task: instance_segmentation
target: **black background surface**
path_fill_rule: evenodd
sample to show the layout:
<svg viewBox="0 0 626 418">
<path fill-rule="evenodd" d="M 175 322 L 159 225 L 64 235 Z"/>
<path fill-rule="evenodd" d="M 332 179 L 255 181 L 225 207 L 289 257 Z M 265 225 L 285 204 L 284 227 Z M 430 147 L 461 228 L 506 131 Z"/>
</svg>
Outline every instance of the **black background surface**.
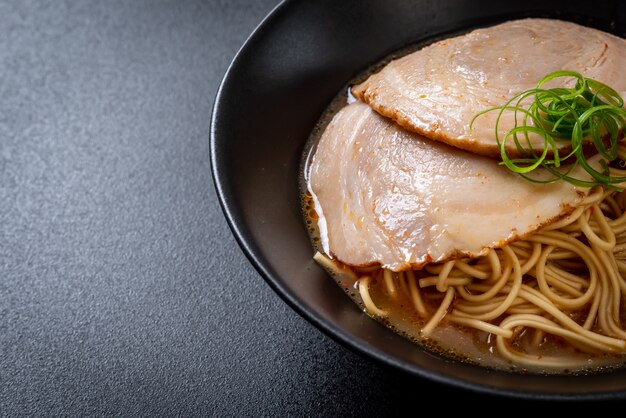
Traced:
<svg viewBox="0 0 626 418">
<path fill-rule="evenodd" d="M 424 405 L 461 405 L 483 413 L 491 398 L 440 386 L 381 366 L 338 345 L 300 317 L 278 298 L 244 257 L 226 224 L 212 183 L 209 161 L 209 127 L 212 104 L 221 78 L 241 44 L 278 1 L 223 0 L 201 1 L 130 0 L 20 1 L 0 1 L 0 416 L 116 416 L 395 416 L 406 407 L 420 415 Z"/>
</svg>

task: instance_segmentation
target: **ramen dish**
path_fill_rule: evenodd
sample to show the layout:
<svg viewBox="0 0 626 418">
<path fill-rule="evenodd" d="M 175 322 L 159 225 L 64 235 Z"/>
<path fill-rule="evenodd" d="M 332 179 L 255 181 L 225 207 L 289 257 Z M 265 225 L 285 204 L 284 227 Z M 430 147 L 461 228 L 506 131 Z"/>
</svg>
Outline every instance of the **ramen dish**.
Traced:
<svg viewBox="0 0 626 418">
<path fill-rule="evenodd" d="M 624 95 L 626 82 L 620 70 L 626 66 L 626 40 L 595 29 L 560 20 L 532 18 L 511 21 L 442 40 L 390 60 L 349 85 L 332 104 L 309 141 L 304 160 L 302 193 L 317 259 L 365 312 L 411 340 L 457 359 L 495 368 L 527 373 L 589 373 L 623 366 L 626 348 L 626 226 L 626 156 Z"/>
</svg>

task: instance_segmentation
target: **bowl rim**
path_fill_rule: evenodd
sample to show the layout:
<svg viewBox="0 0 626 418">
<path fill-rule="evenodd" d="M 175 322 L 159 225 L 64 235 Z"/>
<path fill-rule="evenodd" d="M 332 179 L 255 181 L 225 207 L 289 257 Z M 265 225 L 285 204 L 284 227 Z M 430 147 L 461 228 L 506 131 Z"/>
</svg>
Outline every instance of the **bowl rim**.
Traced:
<svg viewBox="0 0 626 418">
<path fill-rule="evenodd" d="M 559 392 L 547 393 L 519 390 L 506 389 L 491 385 L 478 383 L 429 371 L 399 360 L 381 350 L 352 338 L 331 321 L 325 319 L 300 301 L 291 291 L 278 280 L 274 278 L 274 274 L 270 267 L 266 265 L 256 251 L 254 241 L 250 233 L 242 226 L 241 218 L 236 204 L 227 191 L 227 180 L 220 161 L 220 117 L 225 107 L 224 103 L 230 80 L 238 68 L 245 55 L 249 54 L 265 32 L 271 31 L 274 22 L 289 11 L 289 7 L 301 0 L 282 0 L 272 8 L 251 32 L 233 57 L 224 74 L 215 95 L 211 113 L 209 136 L 210 168 L 214 186 L 222 212 L 235 239 L 247 259 L 270 287 L 290 308 L 333 340 L 351 351 L 368 359 L 412 376 L 417 377 L 482 395 L 494 395 L 518 399 L 563 401 L 580 400 L 592 400 L 596 401 L 622 399 L 626 399 L 626 391 L 600 391 L 589 393 L 575 393 Z"/>
</svg>

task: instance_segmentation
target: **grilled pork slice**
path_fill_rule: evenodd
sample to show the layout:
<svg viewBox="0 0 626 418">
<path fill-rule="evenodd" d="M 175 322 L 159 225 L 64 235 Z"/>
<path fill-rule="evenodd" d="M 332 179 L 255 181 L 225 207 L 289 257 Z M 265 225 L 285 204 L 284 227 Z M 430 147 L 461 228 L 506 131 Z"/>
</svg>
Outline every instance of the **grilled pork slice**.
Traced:
<svg viewBox="0 0 626 418">
<path fill-rule="evenodd" d="M 500 155 L 494 130 L 497 112 L 492 112 L 477 119 L 470 133 L 470 123 L 475 115 L 483 110 L 504 104 L 514 95 L 534 87 L 546 74 L 561 70 L 572 70 L 611 86 L 621 93 L 626 92 L 626 78 L 622 75 L 626 64 L 626 40 L 600 31 L 565 21 L 546 19 L 523 19 L 507 22 L 499 25 L 473 31 L 465 35 L 440 41 L 389 63 L 383 69 L 352 89 L 352 93 L 381 114 L 391 118 L 406 129 L 475 153 L 494 157 Z M 514 118 L 511 112 L 500 123 L 500 139 L 513 127 Z M 544 139 L 536 135 L 531 139 L 536 150 L 543 150 Z M 510 156 L 520 156 L 512 141 L 507 141 L 507 149 Z M 565 150 L 570 148 L 570 141 L 561 141 L 558 148 Z"/>
<path fill-rule="evenodd" d="M 490 248 L 502 246 L 511 241 L 528 235 L 571 212 L 585 195 L 570 184 L 562 181 L 552 185 L 539 185 L 520 178 L 494 160 L 426 139 L 403 129 L 393 122 L 379 115 L 366 105 L 357 101 L 338 112 L 323 132 L 307 171 L 307 184 L 317 211 L 322 244 L 325 252 L 345 263 L 358 266 L 378 264 L 396 271 L 459 257 L 484 255 Z"/>
</svg>

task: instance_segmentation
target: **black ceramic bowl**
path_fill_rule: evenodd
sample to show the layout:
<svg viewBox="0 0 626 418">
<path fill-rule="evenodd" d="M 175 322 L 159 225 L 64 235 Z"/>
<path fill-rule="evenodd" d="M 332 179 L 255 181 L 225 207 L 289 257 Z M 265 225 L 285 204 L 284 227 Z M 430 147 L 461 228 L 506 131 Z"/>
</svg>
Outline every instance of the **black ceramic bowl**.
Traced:
<svg viewBox="0 0 626 418">
<path fill-rule="evenodd" d="M 626 398 L 626 370 L 586 376 L 539 376 L 497 372 L 439 357 L 419 347 L 366 316 L 312 259 L 313 252 L 302 215 L 298 185 L 299 169 L 304 145 L 312 129 L 331 100 L 352 77 L 393 52 L 409 45 L 443 35 L 514 18 L 533 16 L 563 18 L 611 32 L 623 37 L 626 33 L 626 8 L 620 0 L 603 2 L 530 0 L 515 3 L 498 0 L 465 1 L 379 0 L 294 0 L 281 3 L 253 33 L 237 55 L 225 76 L 215 102 L 211 133 L 211 154 L 214 179 L 224 212 L 234 234 L 247 256 L 273 289 L 295 310 L 334 339 L 374 359 L 424 378 L 479 392 L 532 399 L 595 399 Z"/>
</svg>

